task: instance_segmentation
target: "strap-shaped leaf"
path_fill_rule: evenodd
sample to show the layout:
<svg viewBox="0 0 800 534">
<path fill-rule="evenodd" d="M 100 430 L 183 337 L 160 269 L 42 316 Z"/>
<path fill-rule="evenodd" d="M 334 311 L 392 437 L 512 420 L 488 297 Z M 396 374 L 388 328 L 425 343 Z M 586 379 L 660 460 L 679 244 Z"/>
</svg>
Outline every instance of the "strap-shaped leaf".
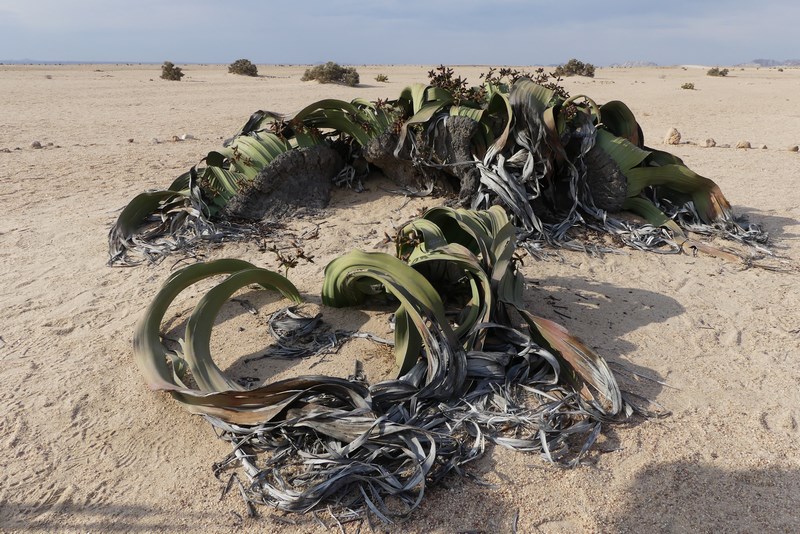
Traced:
<svg viewBox="0 0 800 534">
<path fill-rule="evenodd" d="M 257 424 L 267 422 L 280 415 L 300 399 L 309 395 L 325 393 L 337 397 L 355 408 L 366 409 L 369 392 L 364 387 L 342 379 L 314 375 L 284 380 L 246 391 L 236 390 L 204 391 L 187 388 L 170 367 L 169 360 L 178 361 L 162 343 L 160 337 L 160 324 L 169 306 L 177 295 L 192 284 L 211 276 L 257 270 L 251 263 L 234 259 L 225 259 L 207 263 L 199 263 L 183 268 L 170 276 L 154 299 L 137 325 L 134 334 L 134 358 L 151 389 L 167 391 L 188 410 L 193 413 L 210 415 L 235 424 Z M 239 278 L 219 292 L 217 296 L 207 301 L 212 305 L 216 303 L 222 294 L 245 278 Z M 198 370 L 208 362 L 204 358 L 195 358 L 194 364 Z M 287 284 L 282 287 L 295 301 L 298 297 Z M 214 312 L 211 305 L 202 315 Z M 199 375 L 209 374 L 200 369 Z M 271 283 L 275 281 L 275 277 L 270 277 Z"/>
<path fill-rule="evenodd" d="M 699 175 L 681 163 L 679 159 L 662 152 L 656 152 L 640 149 L 629 141 L 601 129 L 597 131 L 596 142 L 617 164 L 627 180 L 628 188 L 627 197 L 636 197 L 647 187 L 660 187 L 691 196 L 698 214 L 704 223 L 732 220 L 729 203 L 715 182 Z"/>
<path fill-rule="evenodd" d="M 418 270 L 436 265 L 443 267 L 438 270 L 439 276 L 432 276 L 430 270 L 423 271 L 429 281 L 437 287 L 448 287 L 460 279 L 468 277 L 471 296 L 468 301 L 464 303 L 459 323 L 454 332 L 456 337 L 465 347 L 471 350 L 479 348 L 477 341 L 475 328 L 477 324 L 489 322 L 492 317 L 492 286 L 488 275 L 482 267 L 477 257 L 464 247 L 457 244 L 446 244 L 429 250 L 424 244 L 418 249 L 422 252 L 417 256 L 409 260 L 409 264 Z"/>
<path fill-rule="evenodd" d="M 364 279 L 375 280 L 399 300 L 402 307 L 419 334 L 426 351 L 427 368 L 426 385 L 419 395 L 440 398 L 447 398 L 453 395 L 465 380 L 465 369 L 461 364 L 465 357 L 446 319 L 441 298 L 425 277 L 401 260 L 383 253 L 367 253 L 355 250 L 336 259 L 326 266 L 322 294 L 323 304 L 339 307 L 355 305 L 363 301 L 367 295 L 358 282 Z M 401 336 L 409 334 L 397 328 L 395 332 L 396 358 L 396 369 L 399 377 L 413 367 L 420 354 L 411 352 L 399 353 L 397 347 L 416 348 Z"/>
<path fill-rule="evenodd" d="M 237 132 L 236 136 L 243 135 L 247 135 L 253 132 L 260 131 L 272 124 L 283 120 L 283 115 L 274 112 L 262 110 L 255 111 L 242 128 Z"/>
<path fill-rule="evenodd" d="M 187 323 L 185 338 L 185 359 L 200 390 L 205 391 L 239 390 L 243 389 L 234 381 L 227 378 L 213 361 L 210 351 L 210 339 L 214 321 L 223 304 L 238 290 L 250 284 L 258 284 L 263 288 L 279 291 L 282 295 L 296 303 L 300 303 L 302 299 L 294 285 L 281 275 L 270 270 L 255 268 L 244 269 L 231 274 L 227 279 L 210 290 L 198 303 Z"/>
<path fill-rule="evenodd" d="M 197 282 L 209 277 L 221 274 L 228 274 L 242 270 L 256 268 L 251 264 L 243 260 L 226 259 L 208 263 L 200 263 L 188 266 L 174 273 L 166 280 L 137 325 L 134 336 L 134 357 L 147 382 L 152 388 L 170 390 L 177 389 L 172 373 L 167 364 L 166 356 L 170 352 L 162 343 L 160 337 L 160 326 L 167 309 L 176 297 L 186 288 Z"/>
<path fill-rule="evenodd" d="M 407 111 L 408 116 L 415 114 L 419 111 L 426 102 L 426 94 L 428 87 L 427 85 L 420 83 L 416 83 L 403 89 L 397 101 L 401 103 L 407 108 Z"/>
<path fill-rule="evenodd" d="M 648 151 L 640 148 L 623 137 L 619 137 L 614 134 L 602 129 L 598 129 L 596 135 L 596 145 L 605 151 L 615 162 L 623 173 L 627 176 L 627 171 L 640 165 L 652 154 Z M 629 186 L 629 196 L 639 193 L 632 193 Z"/>
<path fill-rule="evenodd" d="M 110 264 L 123 256 L 125 251 L 132 247 L 131 240 L 147 217 L 158 211 L 161 206 L 177 198 L 186 198 L 185 194 L 169 190 L 164 191 L 155 191 L 142 193 L 133 198 L 120 214 L 109 232 L 109 246 Z"/>
<path fill-rule="evenodd" d="M 440 227 L 432 221 L 422 218 L 412 221 L 404 226 L 398 234 L 396 241 L 396 254 L 398 258 L 408 261 L 410 261 L 413 253 L 419 249 L 419 245 L 424 244 L 425 248 L 429 250 L 446 245 L 448 241 Z"/>
<path fill-rule="evenodd" d="M 601 120 L 601 125 L 611 133 L 618 137 L 622 137 L 638 147 L 643 147 L 643 139 L 639 137 L 640 128 L 633 113 L 627 105 L 620 101 L 614 100 L 600 106 Z"/>
<path fill-rule="evenodd" d="M 626 405 L 616 380 L 604 359 L 599 356 L 576 337 L 572 336 L 564 327 L 547 319 L 535 316 L 523 310 L 519 310 L 530 328 L 531 333 L 560 356 L 566 365 L 563 367 L 575 373 L 571 376 L 575 389 L 605 417 L 625 416 Z"/>
<path fill-rule="evenodd" d="M 627 198 L 622 208 L 644 217 L 651 225 L 667 228 L 671 232 L 676 245 L 679 249 L 694 248 L 704 253 L 733 262 L 747 261 L 748 258 L 734 252 L 690 238 L 676 222 L 668 217 L 648 199 L 641 197 Z"/>
</svg>

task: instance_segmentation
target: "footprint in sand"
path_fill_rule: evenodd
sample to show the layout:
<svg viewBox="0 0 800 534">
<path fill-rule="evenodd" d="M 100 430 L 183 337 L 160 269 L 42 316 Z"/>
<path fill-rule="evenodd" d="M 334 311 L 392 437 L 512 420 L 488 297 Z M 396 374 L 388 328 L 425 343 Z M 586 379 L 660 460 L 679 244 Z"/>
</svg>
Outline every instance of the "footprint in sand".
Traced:
<svg viewBox="0 0 800 534">
<path fill-rule="evenodd" d="M 726 328 L 718 337 L 720 343 L 725 346 L 741 346 L 742 342 L 742 331 L 737 328 Z"/>
<path fill-rule="evenodd" d="M 768 411 L 762 412 L 759 418 L 760 424 L 766 431 L 782 433 L 786 432 L 794 434 L 798 433 L 798 415 L 790 410 L 776 408 L 776 411 Z"/>
</svg>

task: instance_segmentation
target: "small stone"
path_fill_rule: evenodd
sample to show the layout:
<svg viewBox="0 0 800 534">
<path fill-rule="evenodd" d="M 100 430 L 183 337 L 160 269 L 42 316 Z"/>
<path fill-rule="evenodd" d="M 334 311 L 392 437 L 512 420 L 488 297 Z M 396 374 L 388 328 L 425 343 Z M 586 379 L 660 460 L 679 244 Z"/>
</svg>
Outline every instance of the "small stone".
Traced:
<svg viewBox="0 0 800 534">
<path fill-rule="evenodd" d="M 787 149 L 791 152 L 799 152 L 800 150 L 800 146 L 796 145 L 792 145 L 794 146 L 791 146 Z"/>
<path fill-rule="evenodd" d="M 768 149 L 767 145 L 763 144 L 761 146 L 760 144 L 760 149 L 764 150 Z"/>
<path fill-rule="evenodd" d="M 180 136 L 180 139 L 184 141 L 187 140 L 192 140 L 196 139 L 194 136 L 188 133 L 185 133 Z"/>
<path fill-rule="evenodd" d="M 177 135 L 173 135 L 171 139 L 172 142 L 178 142 L 182 140 L 177 136 Z"/>
<path fill-rule="evenodd" d="M 154 144 L 158 144 L 160 143 L 159 139 L 155 138 L 153 138 L 152 140 L 151 138 L 151 143 Z"/>
<path fill-rule="evenodd" d="M 664 140 L 664 144 L 671 145 L 678 145 L 681 139 L 681 135 L 676 128 L 671 128 L 665 136 Z"/>
<path fill-rule="evenodd" d="M 41 143 L 39 141 L 35 141 L 31 143 L 30 147 L 34 149 L 41 149 L 42 147 Z"/>
<path fill-rule="evenodd" d="M 8 147 L 0 149 L 0 152 L 5 153 L 10 153 L 11 151 Z"/>
<path fill-rule="evenodd" d="M 54 145 L 54 143 L 52 142 L 48 142 L 46 146 L 51 147 L 55 146 Z"/>
<path fill-rule="evenodd" d="M 134 139 L 132 138 L 130 138 L 126 141 L 129 143 L 133 143 L 134 141 Z"/>
<path fill-rule="evenodd" d="M 712 138 L 708 138 L 705 142 L 705 147 L 709 147 L 708 148 L 717 146 L 716 145 L 716 141 Z"/>
<path fill-rule="evenodd" d="M 739 141 L 736 146 L 737 149 L 751 149 L 752 147 L 749 141 Z"/>
</svg>

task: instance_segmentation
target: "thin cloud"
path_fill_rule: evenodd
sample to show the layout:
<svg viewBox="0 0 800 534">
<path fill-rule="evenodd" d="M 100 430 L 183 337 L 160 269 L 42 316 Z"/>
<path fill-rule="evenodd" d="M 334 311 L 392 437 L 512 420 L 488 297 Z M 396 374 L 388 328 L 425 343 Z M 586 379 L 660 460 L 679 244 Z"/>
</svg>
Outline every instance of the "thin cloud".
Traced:
<svg viewBox="0 0 800 534">
<path fill-rule="evenodd" d="M 243 56 L 260 63 L 308 63 L 331 60 L 343 63 L 407 63 L 553 64 L 575 57 L 601 65 L 633 59 L 650 60 L 665 64 L 696 62 L 730 64 L 761 57 L 785 59 L 795 53 L 795 24 L 800 18 L 800 6 L 788 0 L 763 0 L 756 4 L 745 0 L 699 2 L 686 0 L 659 3 L 621 0 L 600 4 L 593 0 L 581 0 L 553 5 L 552 1 L 500 0 L 489 3 L 484 1 L 362 0 L 263 2 L 255 0 L 139 0 L 135 2 L 115 0 L 35 0 L 28 3 L 0 0 L 0 52 L 8 58 L 120 61 L 145 61 L 228 62 Z"/>
</svg>

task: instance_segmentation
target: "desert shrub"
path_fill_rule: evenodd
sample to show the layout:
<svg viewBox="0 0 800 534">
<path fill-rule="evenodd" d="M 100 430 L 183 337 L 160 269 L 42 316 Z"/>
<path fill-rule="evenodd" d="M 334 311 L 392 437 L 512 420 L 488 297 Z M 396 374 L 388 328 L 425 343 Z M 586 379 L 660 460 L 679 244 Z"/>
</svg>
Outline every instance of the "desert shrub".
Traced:
<svg viewBox="0 0 800 534">
<path fill-rule="evenodd" d="M 720 69 L 717 67 L 713 67 L 707 71 L 707 76 L 723 77 L 728 75 L 729 71 L 727 68 Z"/>
<path fill-rule="evenodd" d="M 683 89 L 690 90 L 694 90 L 695 88 L 694 84 L 690 82 L 688 82 L 681 85 L 682 90 Z"/>
<path fill-rule="evenodd" d="M 180 67 L 176 67 L 172 62 L 165 61 L 162 67 L 162 71 L 161 78 L 166 80 L 175 81 L 180 81 L 184 74 Z"/>
<path fill-rule="evenodd" d="M 238 59 L 228 66 L 228 72 L 230 73 L 248 76 L 257 76 L 258 74 L 256 65 L 255 65 L 247 59 Z"/>
<path fill-rule="evenodd" d="M 359 75 L 354 67 L 343 67 L 333 62 L 328 62 L 322 65 L 318 65 L 306 70 L 301 80 L 306 81 L 316 80 L 320 83 L 340 83 L 349 86 L 354 86 L 360 83 Z"/>
<path fill-rule="evenodd" d="M 777 68 L 778 72 L 782 72 L 785 70 L 782 68 L 778 68 L 778 70 Z"/>
<path fill-rule="evenodd" d="M 589 63 L 584 63 L 572 57 L 566 64 L 558 66 L 552 74 L 558 77 L 566 77 L 576 75 L 590 77 L 594 78 L 595 70 L 595 66 Z"/>
<path fill-rule="evenodd" d="M 380 73 L 382 74 L 378 74 L 375 78 L 375 81 L 384 83 L 389 81 L 388 76 L 384 74 Z"/>
</svg>

